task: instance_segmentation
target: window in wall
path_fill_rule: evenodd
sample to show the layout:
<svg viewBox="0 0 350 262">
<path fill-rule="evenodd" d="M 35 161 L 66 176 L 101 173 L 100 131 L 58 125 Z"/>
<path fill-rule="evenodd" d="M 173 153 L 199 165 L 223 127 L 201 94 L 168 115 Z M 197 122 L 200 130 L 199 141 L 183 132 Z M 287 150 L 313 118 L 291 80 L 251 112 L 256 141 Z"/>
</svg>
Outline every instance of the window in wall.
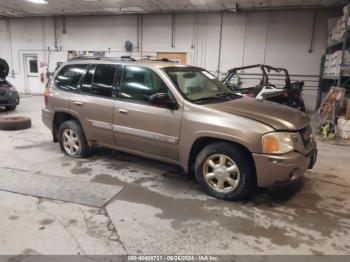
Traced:
<svg viewBox="0 0 350 262">
<path fill-rule="evenodd" d="M 62 68 L 56 77 L 54 81 L 57 87 L 58 87 L 65 90 L 71 91 L 75 91 L 77 88 L 77 83 L 78 85 L 80 79 L 85 72 L 87 67 L 87 64 L 77 64 L 75 65 L 68 65 Z"/>
<path fill-rule="evenodd" d="M 132 66 L 126 66 L 124 70 L 122 86 L 121 87 L 120 98 L 125 99 L 137 101 L 147 103 L 149 103 L 149 99 L 151 95 L 158 93 L 170 93 L 167 87 L 161 79 L 156 73 L 149 69 L 140 67 Z"/>
<path fill-rule="evenodd" d="M 38 73 L 38 60 L 36 59 L 33 59 L 29 60 L 29 70 L 31 74 L 35 74 Z"/>
<path fill-rule="evenodd" d="M 102 64 L 96 66 L 95 72 L 93 80 L 92 90 L 92 94 L 109 98 L 113 96 L 113 86 L 117 65 L 112 65 Z"/>
</svg>

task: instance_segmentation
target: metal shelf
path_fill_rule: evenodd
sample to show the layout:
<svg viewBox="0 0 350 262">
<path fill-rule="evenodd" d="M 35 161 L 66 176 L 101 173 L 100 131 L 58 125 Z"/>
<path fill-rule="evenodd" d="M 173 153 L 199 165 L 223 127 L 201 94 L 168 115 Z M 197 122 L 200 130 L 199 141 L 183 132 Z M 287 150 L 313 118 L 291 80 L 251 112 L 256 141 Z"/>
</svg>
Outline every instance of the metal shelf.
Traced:
<svg viewBox="0 0 350 262">
<path fill-rule="evenodd" d="M 324 76 L 324 71 L 325 61 L 326 55 L 323 56 L 321 60 L 320 70 L 319 85 L 317 95 L 316 110 L 318 109 L 321 103 L 322 97 L 322 91 L 324 87 L 329 87 L 335 85 L 339 87 L 343 86 L 344 82 L 343 80 L 348 81 L 349 77 L 344 75 L 344 70 L 348 69 L 349 65 L 345 64 L 345 54 L 350 46 L 350 28 L 348 25 L 345 29 L 344 34 L 341 40 L 335 42 L 327 46 L 326 50 L 326 54 L 330 53 L 335 52 L 335 50 L 339 48 L 342 52 L 340 71 L 339 75 L 335 76 Z M 334 83 L 330 83 L 331 80 Z"/>
<path fill-rule="evenodd" d="M 350 27 L 346 27 L 345 31 L 344 32 L 344 36 L 339 40 L 332 43 L 328 45 L 327 44 L 326 50 L 328 51 L 330 50 L 335 51 L 333 50 L 335 47 L 339 47 L 337 48 L 341 49 L 344 43 L 344 41 L 346 42 L 350 41 L 350 35 L 348 34 L 347 34 L 350 29 Z"/>
<path fill-rule="evenodd" d="M 327 80 L 338 80 L 339 76 L 323 76 L 322 79 Z"/>
<path fill-rule="evenodd" d="M 338 45 L 339 45 L 340 48 L 344 41 L 344 38 L 340 40 L 335 42 L 328 45 L 327 44 L 327 49 L 331 49 Z"/>
<path fill-rule="evenodd" d="M 339 80 L 339 75 L 323 75 L 322 78 L 324 80 Z M 350 75 L 343 75 L 340 77 L 345 78 L 349 78 L 350 76 Z"/>
</svg>

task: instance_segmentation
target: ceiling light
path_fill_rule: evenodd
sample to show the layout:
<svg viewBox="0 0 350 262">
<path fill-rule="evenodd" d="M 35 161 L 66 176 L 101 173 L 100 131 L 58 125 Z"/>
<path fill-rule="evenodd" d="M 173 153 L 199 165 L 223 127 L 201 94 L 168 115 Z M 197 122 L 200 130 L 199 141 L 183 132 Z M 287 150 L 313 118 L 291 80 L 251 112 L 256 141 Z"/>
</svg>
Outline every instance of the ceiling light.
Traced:
<svg viewBox="0 0 350 262">
<path fill-rule="evenodd" d="M 27 0 L 27 1 L 37 4 L 46 4 L 49 3 L 45 0 Z"/>
</svg>

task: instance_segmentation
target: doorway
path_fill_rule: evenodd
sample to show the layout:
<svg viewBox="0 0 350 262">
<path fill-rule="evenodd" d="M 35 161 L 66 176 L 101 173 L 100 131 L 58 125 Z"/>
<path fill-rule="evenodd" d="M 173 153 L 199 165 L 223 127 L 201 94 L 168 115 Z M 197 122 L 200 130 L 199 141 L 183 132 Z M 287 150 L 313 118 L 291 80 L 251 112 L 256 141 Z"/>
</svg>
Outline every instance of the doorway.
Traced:
<svg viewBox="0 0 350 262">
<path fill-rule="evenodd" d="M 24 63 L 24 67 L 25 85 L 25 94 L 42 94 L 44 91 L 40 81 L 38 59 L 37 55 L 32 55 L 25 54 L 23 59 Z"/>
</svg>

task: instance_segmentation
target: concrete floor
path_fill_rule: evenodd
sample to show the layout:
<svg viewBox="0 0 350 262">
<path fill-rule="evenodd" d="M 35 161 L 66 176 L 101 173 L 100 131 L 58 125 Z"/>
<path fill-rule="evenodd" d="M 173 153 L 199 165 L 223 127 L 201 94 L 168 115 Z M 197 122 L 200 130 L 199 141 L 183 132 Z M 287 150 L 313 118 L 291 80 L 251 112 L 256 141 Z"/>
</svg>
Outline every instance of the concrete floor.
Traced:
<svg viewBox="0 0 350 262">
<path fill-rule="evenodd" d="M 66 157 L 60 152 L 58 144 L 52 143 L 49 130 L 41 123 L 42 97 L 22 98 L 21 104 L 13 114 L 31 116 L 33 125 L 31 129 L 19 131 L 0 131 L 0 174 L 10 174 L 31 176 L 38 175 L 45 177 L 45 181 L 59 178 L 89 183 L 94 186 L 106 184 L 124 188 L 102 207 L 91 206 L 26 195 L 0 190 L 0 254 L 216 254 L 350 254 L 350 174 L 349 170 L 350 148 L 319 143 L 319 159 L 314 169 L 306 173 L 303 184 L 276 190 L 264 190 L 253 196 L 251 200 L 240 202 L 227 202 L 211 198 L 201 191 L 195 181 L 188 181 L 178 167 L 105 149 L 96 150 L 90 158 L 81 160 Z M 8 114 L 3 111 L 0 115 Z"/>
</svg>

